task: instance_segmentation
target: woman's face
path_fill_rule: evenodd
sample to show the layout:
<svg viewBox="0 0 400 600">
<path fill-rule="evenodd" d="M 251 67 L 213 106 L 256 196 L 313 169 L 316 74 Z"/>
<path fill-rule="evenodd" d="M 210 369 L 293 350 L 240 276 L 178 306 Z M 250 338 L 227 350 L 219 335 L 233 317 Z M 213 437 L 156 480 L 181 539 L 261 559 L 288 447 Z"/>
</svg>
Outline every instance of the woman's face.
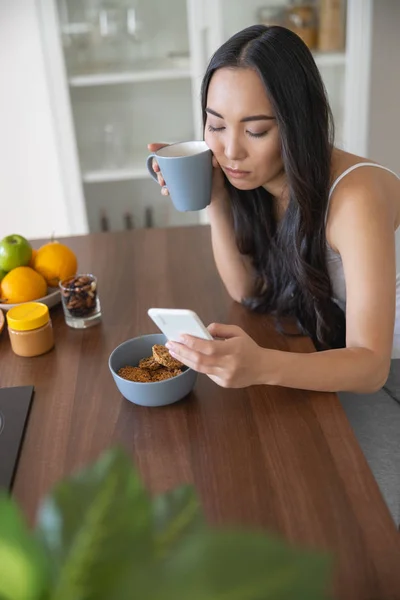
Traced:
<svg viewBox="0 0 400 600">
<path fill-rule="evenodd" d="M 205 140 L 232 185 L 240 190 L 248 190 L 263 186 L 273 193 L 276 183 L 282 178 L 283 164 L 281 156 L 279 131 L 272 108 L 261 80 L 257 73 L 251 69 L 237 68 L 221 68 L 214 73 L 209 84 L 206 112 Z"/>
</svg>

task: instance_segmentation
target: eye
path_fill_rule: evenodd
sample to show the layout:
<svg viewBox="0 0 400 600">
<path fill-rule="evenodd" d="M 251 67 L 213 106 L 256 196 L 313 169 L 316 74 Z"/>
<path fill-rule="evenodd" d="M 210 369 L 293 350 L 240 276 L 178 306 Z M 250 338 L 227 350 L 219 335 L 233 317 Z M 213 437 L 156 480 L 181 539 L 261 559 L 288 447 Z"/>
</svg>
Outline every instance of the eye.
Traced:
<svg viewBox="0 0 400 600">
<path fill-rule="evenodd" d="M 248 135 L 252 136 L 251 137 L 258 138 L 265 137 L 263 136 L 267 135 L 268 131 L 266 131 L 259 133 L 255 133 L 248 131 L 247 130 Z"/>
<path fill-rule="evenodd" d="M 221 131 L 226 128 L 224 127 L 220 127 L 216 128 L 210 125 L 209 124 L 208 129 L 211 132 L 217 132 Z"/>
</svg>

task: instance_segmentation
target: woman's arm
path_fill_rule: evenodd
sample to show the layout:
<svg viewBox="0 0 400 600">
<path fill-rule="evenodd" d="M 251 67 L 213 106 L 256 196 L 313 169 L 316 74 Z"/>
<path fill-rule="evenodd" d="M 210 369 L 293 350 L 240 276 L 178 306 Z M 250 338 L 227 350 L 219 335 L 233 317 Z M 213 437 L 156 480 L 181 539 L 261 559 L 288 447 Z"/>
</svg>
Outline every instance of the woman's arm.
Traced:
<svg viewBox="0 0 400 600">
<path fill-rule="evenodd" d="M 229 199 L 224 195 L 221 197 L 213 199 L 207 210 L 211 227 L 212 245 L 214 259 L 220 276 L 231 298 L 238 302 L 254 293 L 255 279 L 255 274 L 249 258 L 241 254 L 238 249 L 236 244 L 231 211 L 229 205 Z"/>
<path fill-rule="evenodd" d="M 174 356 L 196 370 L 207 374 L 222 387 L 243 387 L 256 384 L 265 384 L 320 391 L 349 391 L 363 393 L 372 393 L 384 384 L 389 371 L 394 329 L 396 268 L 395 270 L 394 212 L 386 198 L 381 196 L 378 190 L 364 189 L 351 194 L 337 203 L 331 229 L 331 241 L 342 257 L 347 291 L 346 326 L 346 348 L 305 354 L 285 352 L 261 348 L 238 326 L 214 324 L 208 327 L 213 336 L 224 340 L 207 341 L 183 335 L 182 343 L 168 343 Z"/>
<path fill-rule="evenodd" d="M 348 391 L 359 393 L 372 393 L 380 389 L 384 384 L 388 375 L 390 361 L 385 361 L 373 351 L 363 348 L 346 348 L 342 349 L 322 351 L 317 353 L 307 354 L 284 352 L 275 352 L 275 359 L 270 355 L 275 351 L 267 351 L 268 355 L 264 356 L 263 361 L 266 367 L 265 375 L 260 382 L 300 389 L 331 392 Z M 273 360 L 274 364 L 273 374 L 268 367 Z"/>
<path fill-rule="evenodd" d="M 237 302 L 241 302 L 243 298 L 252 295 L 254 290 L 255 276 L 250 260 L 246 257 L 240 254 L 235 241 L 232 216 L 229 206 L 229 198 L 225 186 L 223 173 L 215 157 L 213 157 L 213 178 L 211 203 L 207 209 L 211 226 L 213 254 L 219 274 L 230 296 Z M 153 159 L 153 167 L 158 175 L 158 181 L 162 188 L 161 192 L 163 196 L 170 195 L 157 163 Z M 169 144 L 159 143 L 149 143 L 148 148 L 152 153 Z"/>
<path fill-rule="evenodd" d="M 377 390 L 385 383 L 390 365 L 394 327 L 396 286 L 395 243 L 394 232 L 395 212 L 390 202 L 378 189 L 362 188 L 358 186 L 357 190 L 350 190 L 334 204 L 330 232 L 331 241 L 342 257 L 346 286 L 346 348 L 309 354 L 278 353 L 274 381 L 278 385 L 324 391 L 349 391 L 367 393 Z"/>
</svg>

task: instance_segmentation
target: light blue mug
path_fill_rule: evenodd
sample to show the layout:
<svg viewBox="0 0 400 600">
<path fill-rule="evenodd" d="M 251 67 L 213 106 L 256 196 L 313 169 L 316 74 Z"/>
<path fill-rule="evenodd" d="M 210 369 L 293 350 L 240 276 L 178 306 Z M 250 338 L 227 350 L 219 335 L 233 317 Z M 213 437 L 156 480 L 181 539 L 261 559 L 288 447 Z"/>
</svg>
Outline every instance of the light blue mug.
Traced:
<svg viewBox="0 0 400 600">
<path fill-rule="evenodd" d="M 196 211 L 204 209 L 211 202 L 212 172 L 212 153 L 204 141 L 190 141 L 171 144 L 149 155 L 147 159 L 147 168 L 153 179 L 157 182 L 157 174 L 152 168 L 153 158 L 157 162 L 175 208 L 179 211 Z"/>
</svg>

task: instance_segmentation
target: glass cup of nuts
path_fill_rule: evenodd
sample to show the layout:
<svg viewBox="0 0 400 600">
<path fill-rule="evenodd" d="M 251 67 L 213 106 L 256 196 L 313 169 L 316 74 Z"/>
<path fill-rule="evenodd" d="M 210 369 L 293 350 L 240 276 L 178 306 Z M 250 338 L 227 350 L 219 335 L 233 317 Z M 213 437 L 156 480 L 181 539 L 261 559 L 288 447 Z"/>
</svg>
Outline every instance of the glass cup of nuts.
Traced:
<svg viewBox="0 0 400 600">
<path fill-rule="evenodd" d="M 97 324 L 101 321 L 101 310 L 97 287 L 97 280 L 95 276 L 91 274 L 78 274 L 61 281 L 59 284 L 61 291 L 62 304 L 66 323 L 71 327 L 80 329 L 90 327 Z"/>
</svg>

